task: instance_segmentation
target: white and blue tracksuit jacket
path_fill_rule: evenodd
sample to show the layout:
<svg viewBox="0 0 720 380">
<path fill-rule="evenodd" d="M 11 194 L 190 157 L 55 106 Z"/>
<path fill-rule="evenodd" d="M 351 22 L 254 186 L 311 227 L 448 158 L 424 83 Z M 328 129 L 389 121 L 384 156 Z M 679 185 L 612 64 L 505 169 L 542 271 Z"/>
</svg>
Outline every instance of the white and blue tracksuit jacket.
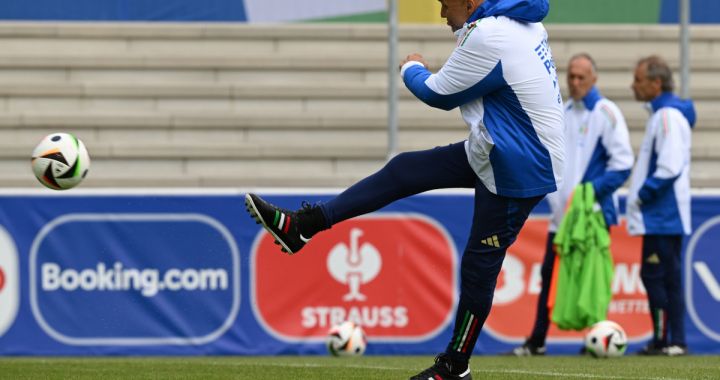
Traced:
<svg viewBox="0 0 720 380">
<path fill-rule="evenodd" d="M 470 133 L 465 145 L 469 163 L 488 190 L 502 196 L 523 198 L 543 195 L 557 190 L 562 180 L 562 168 L 564 160 L 563 109 L 556 69 L 547 40 L 547 32 L 540 22 L 549 10 L 548 0 L 486 0 L 457 33 L 457 46 L 445 64 L 436 74 L 432 74 L 419 62 L 409 62 L 402 66 L 401 74 L 408 89 L 421 100 L 431 106 L 447 110 L 459 107 L 463 118 L 469 127 Z"/>
<path fill-rule="evenodd" d="M 692 101 L 680 99 L 671 93 L 664 93 L 650 103 L 653 113 L 646 125 L 646 132 L 639 152 L 636 166 L 632 175 L 627 207 L 628 227 L 630 235 L 679 235 L 691 233 L 690 216 L 690 174 L 691 148 L 691 129 L 695 121 L 695 111 Z"/>
<path fill-rule="evenodd" d="M 601 207 L 607 225 L 617 224 L 618 201 L 616 191 L 624 183 L 631 173 L 634 159 L 627 124 L 619 108 L 611 101 L 603 97 L 594 86 L 581 101 L 575 102 L 571 100 L 565 104 L 565 125 L 566 159 L 562 185 L 557 192 L 547 195 L 552 214 L 549 231 L 556 231 L 565 214 L 568 201 L 577 185 L 581 183 L 592 182 L 597 200 Z"/>
</svg>

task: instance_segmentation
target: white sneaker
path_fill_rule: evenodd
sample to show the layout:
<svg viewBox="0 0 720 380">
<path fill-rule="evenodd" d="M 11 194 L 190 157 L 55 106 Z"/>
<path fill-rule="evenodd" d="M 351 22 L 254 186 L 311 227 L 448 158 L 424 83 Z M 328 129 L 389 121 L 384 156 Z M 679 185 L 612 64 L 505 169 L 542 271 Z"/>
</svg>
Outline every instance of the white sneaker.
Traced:
<svg viewBox="0 0 720 380">
<path fill-rule="evenodd" d="M 688 355 L 688 350 L 686 346 L 674 345 L 672 345 L 665 348 L 663 348 L 663 353 L 668 356 L 683 356 Z"/>
<path fill-rule="evenodd" d="M 539 347 L 535 346 L 528 342 L 525 342 L 523 345 L 516 347 L 509 352 L 504 355 L 509 356 L 516 356 L 520 357 L 527 356 L 544 356 L 546 352 L 546 347 L 544 346 Z"/>
</svg>

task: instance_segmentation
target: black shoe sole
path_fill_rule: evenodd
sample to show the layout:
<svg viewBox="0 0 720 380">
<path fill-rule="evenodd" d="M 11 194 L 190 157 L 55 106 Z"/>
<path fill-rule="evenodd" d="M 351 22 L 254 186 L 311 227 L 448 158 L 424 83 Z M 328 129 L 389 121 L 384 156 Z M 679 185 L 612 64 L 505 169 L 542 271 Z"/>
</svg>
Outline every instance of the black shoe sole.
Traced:
<svg viewBox="0 0 720 380">
<path fill-rule="evenodd" d="M 249 194 L 246 194 L 245 199 L 246 210 L 250 215 L 256 222 L 257 224 L 261 224 L 267 232 L 268 232 L 275 238 L 274 243 L 281 246 L 281 251 L 289 255 L 293 255 L 295 254 L 282 240 L 263 219 L 251 197 Z"/>
</svg>

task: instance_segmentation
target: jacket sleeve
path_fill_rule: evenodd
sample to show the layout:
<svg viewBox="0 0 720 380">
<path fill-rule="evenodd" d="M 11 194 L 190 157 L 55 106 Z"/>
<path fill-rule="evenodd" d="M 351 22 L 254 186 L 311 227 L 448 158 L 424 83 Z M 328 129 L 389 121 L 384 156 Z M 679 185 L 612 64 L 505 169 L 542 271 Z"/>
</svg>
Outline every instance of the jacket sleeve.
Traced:
<svg viewBox="0 0 720 380">
<path fill-rule="evenodd" d="M 681 129 L 684 125 L 673 119 L 673 115 L 666 109 L 661 111 L 661 113 L 655 122 L 660 124 L 655 127 L 655 137 L 653 149 L 653 156 L 656 156 L 656 168 L 653 173 L 649 173 L 647 178 L 638 192 L 638 196 L 642 203 L 646 204 L 652 202 L 657 196 L 665 191 L 674 184 L 675 180 L 681 175 L 682 171 L 687 163 L 685 159 L 684 150 L 688 149 L 684 143 Z"/>
<path fill-rule="evenodd" d="M 602 131 L 601 142 L 609 157 L 606 166 L 606 170 L 605 174 L 592 180 L 593 186 L 597 199 L 602 199 L 617 190 L 626 181 L 630 174 L 634 160 L 627 124 L 620 110 L 613 104 L 609 104 L 605 102 L 598 104 L 598 122 L 602 124 Z"/>
<path fill-rule="evenodd" d="M 487 32 L 480 25 L 469 30 L 459 46 L 455 48 L 453 52 L 441 69 L 433 75 L 423 66 L 415 62 L 407 62 L 400 71 L 406 86 L 418 99 L 431 106 L 445 110 L 450 110 L 490 93 L 505 84 L 500 59 L 499 47 L 487 41 L 492 39 L 487 37 Z"/>
</svg>

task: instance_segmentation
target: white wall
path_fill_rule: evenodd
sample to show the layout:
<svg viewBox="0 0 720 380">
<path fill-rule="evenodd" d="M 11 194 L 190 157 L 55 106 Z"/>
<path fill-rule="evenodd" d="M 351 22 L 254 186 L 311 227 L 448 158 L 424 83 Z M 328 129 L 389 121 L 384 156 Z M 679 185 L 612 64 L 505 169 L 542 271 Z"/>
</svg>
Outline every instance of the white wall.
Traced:
<svg viewBox="0 0 720 380">
<path fill-rule="evenodd" d="M 382 11 L 388 8 L 385 0 L 245 0 L 246 11 L 249 22 L 279 22 L 326 18 Z"/>
</svg>

